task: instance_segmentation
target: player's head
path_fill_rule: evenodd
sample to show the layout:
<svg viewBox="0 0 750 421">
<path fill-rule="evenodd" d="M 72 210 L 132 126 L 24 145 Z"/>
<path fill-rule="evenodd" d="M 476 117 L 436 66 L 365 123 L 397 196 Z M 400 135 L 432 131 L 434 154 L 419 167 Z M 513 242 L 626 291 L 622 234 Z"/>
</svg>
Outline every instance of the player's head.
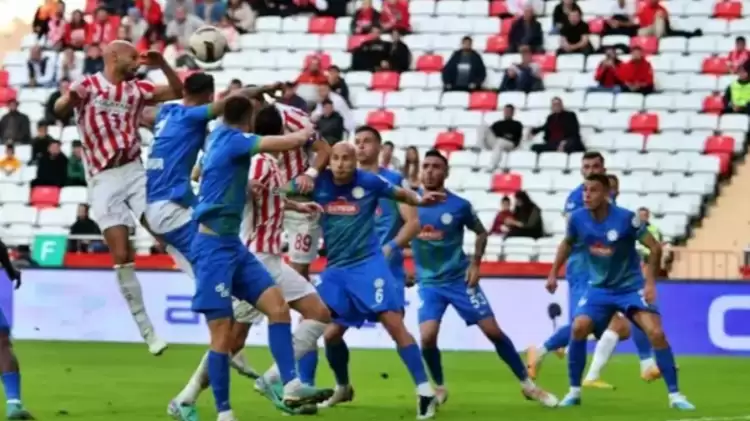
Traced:
<svg viewBox="0 0 750 421">
<path fill-rule="evenodd" d="M 422 162 L 421 173 L 421 182 L 425 189 L 432 190 L 442 189 L 445 181 L 449 174 L 448 161 L 438 150 L 433 149 L 426 152 Z"/>
<path fill-rule="evenodd" d="M 263 136 L 270 136 L 283 134 L 283 120 L 281 115 L 274 105 L 266 105 L 261 108 L 255 117 L 254 122 L 254 133 Z"/>
<path fill-rule="evenodd" d="M 127 41 L 121 40 L 117 40 L 110 43 L 105 47 L 104 56 L 105 69 L 112 69 L 116 75 L 121 77 L 125 80 L 131 80 L 135 78 L 138 69 L 140 65 L 138 52 L 133 44 Z"/>
<path fill-rule="evenodd" d="M 347 142 L 340 142 L 332 146 L 331 155 L 329 163 L 335 181 L 344 182 L 350 181 L 356 168 L 356 151 L 354 146 Z"/>
<path fill-rule="evenodd" d="M 642 223 L 647 224 L 649 223 L 650 219 L 650 212 L 649 208 L 645 207 L 640 207 L 638 210 L 638 216 Z"/>
<path fill-rule="evenodd" d="M 608 174 L 607 177 L 609 181 L 610 189 L 610 195 L 614 198 L 616 199 L 619 195 L 619 179 L 616 175 L 612 174 Z"/>
<path fill-rule="evenodd" d="M 355 131 L 356 158 L 359 164 L 364 165 L 373 165 L 377 163 L 380 154 L 382 143 L 382 139 L 378 130 L 370 126 L 359 126 Z"/>
<path fill-rule="evenodd" d="M 592 174 L 587 176 L 584 183 L 584 203 L 586 207 L 592 210 L 595 210 L 600 208 L 608 203 L 610 189 L 609 180 L 607 176 L 603 174 Z"/>
<path fill-rule="evenodd" d="M 582 163 L 581 172 L 584 178 L 584 179 L 593 174 L 604 174 L 606 170 L 604 164 L 604 158 L 602 154 L 595 151 L 585 152 L 582 158 Z"/>
<path fill-rule="evenodd" d="M 247 97 L 237 95 L 227 98 L 223 118 L 225 124 L 232 126 L 246 132 L 250 132 L 253 114 L 253 105 Z"/>
<path fill-rule="evenodd" d="M 251 97 L 251 102 L 254 109 L 259 110 L 260 110 L 262 106 L 266 104 L 265 98 L 263 94 L 264 93 L 258 93 L 258 94 Z M 258 86 L 256 85 L 248 85 L 244 87 L 247 88 L 255 88 Z"/>
<path fill-rule="evenodd" d="M 189 105 L 201 105 L 211 103 L 215 91 L 214 78 L 210 74 L 204 73 L 194 73 L 185 79 L 183 84 L 184 102 Z"/>
</svg>

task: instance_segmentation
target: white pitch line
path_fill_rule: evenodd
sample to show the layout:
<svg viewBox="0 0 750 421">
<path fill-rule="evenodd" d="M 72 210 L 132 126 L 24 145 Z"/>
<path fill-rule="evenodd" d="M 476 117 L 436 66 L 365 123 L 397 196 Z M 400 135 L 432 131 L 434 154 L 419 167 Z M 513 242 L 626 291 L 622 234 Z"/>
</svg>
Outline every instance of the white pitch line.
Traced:
<svg viewBox="0 0 750 421">
<path fill-rule="evenodd" d="M 667 421 L 737 421 L 750 420 L 750 415 L 743 415 L 741 416 L 719 417 L 712 417 L 690 418 L 679 419 L 671 420 Z"/>
</svg>

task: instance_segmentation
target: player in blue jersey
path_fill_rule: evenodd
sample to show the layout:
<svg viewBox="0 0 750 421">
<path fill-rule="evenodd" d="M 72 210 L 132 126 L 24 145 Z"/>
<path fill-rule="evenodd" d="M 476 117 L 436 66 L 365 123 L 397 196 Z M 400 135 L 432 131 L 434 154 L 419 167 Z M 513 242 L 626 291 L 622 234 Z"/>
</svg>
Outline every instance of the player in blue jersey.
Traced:
<svg viewBox="0 0 750 421">
<path fill-rule="evenodd" d="M 327 403 L 349 401 L 353 396 L 353 389 L 350 384 L 348 371 L 349 351 L 343 341 L 343 335 L 349 325 L 359 327 L 366 321 L 379 321 L 396 343 L 399 354 L 417 386 L 418 404 L 417 419 L 428 419 L 434 416 L 436 404 L 434 391 L 428 380 L 417 344 L 404 325 L 402 286 L 391 273 L 384 252 L 375 230 L 375 214 L 380 198 L 386 198 L 414 206 L 429 206 L 443 199 L 445 194 L 430 191 L 421 197 L 411 191 L 393 185 L 378 175 L 356 168 L 356 152 L 352 144 L 341 142 L 333 146 L 330 167 L 317 178 L 312 198 L 326 210 L 320 218 L 327 252 L 327 267 L 320 277 L 316 286 L 321 297 L 331 310 L 334 320 L 325 333 L 326 354 L 337 384 L 334 396 Z M 401 248 L 407 244 L 397 244 Z"/>
<path fill-rule="evenodd" d="M 441 404 L 447 399 L 440 353 L 437 340 L 442 319 L 448 306 L 452 306 L 468 326 L 477 325 L 494 346 L 498 355 L 509 367 L 521 384 L 523 394 L 529 399 L 533 399 L 548 407 L 555 407 L 558 402 L 557 398 L 541 389 L 530 379 L 525 366 L 512 341 L 501 329 L 479 284 L 479 267 L 486 248 L 488 233 L 476 214 L 470 202 L 445 189 L 444 183 L 449 173 L 448 162 L 439 151 L 433 150 L 426 153 L 421 169 L 422 193 L 439 192 L 446 195 L 446 200 L 432 207 L 418 209 L 421 231 L 416 239 L 412 240 L 411 246 L 420 301 L 418 316 L 423 357 L 436 387 L 436 393 Z M 465 228 L 476 233 L 475 251 L 470 261 L 463 251 L 463 241 Z"/>
<path fill-rule="evenodd" d="M 655 282 L 661 259 L 661 247 L 635 213 L 610 203 L 608 196 L 610 189 L 608 178 L 603 173 L 587 176 L 584 186 L 584 196 L 585 208 L 576 210 L 569 216 L 566 235 L 559 247 L 548 278 L 548 283 L 553 291 L 557 284 L 557 274 L 575 246 L 583 243 L 584 259 L 588 272 L 589 287 L 576 305 L 569 354 L 570 390 L 560 403 L 560 407 L 580 405 L 582 377 L 586 362 L 586 342 L 589 335 L 607 326 L 615 314 L 620 313 L 626 316 L 636 325 L 644 330 L 653 348 L 654 356 L 668 389 L 670 407 L 682 410 L 694 410 L 694 406 L 679 392 L 674 356 L 664 333 L 656 302 L 656 287 Z M 648 265 L 644 275 L 640 263 L 640 257 L 635 247 L 636 241 L 640 241 L 650 251 Z"/>
<path fill-rule="evenodd" d="M 31 420 L 35 419 L 24 407 L 21 400 L 21 382 L 20 369 L 17 358 L 12 347 L 10 331 L 10 325 L 5 315 L 0 310 L 0 373 L 6 398 L 6 416 L 8 420 Z M 10 281 L 15 283 L 15 290 L 21 286 L 21 273 L 15 268 L 11 262 L 8 250 L 4 243 L 0 240 L 0 265 L 5 271 Z"/>
<path fill-rule="evenodd" d="M 278 366 L 284 388 L 282 402 L 291 408 L 318 402 L 323 398 L 315 388 L 305 385 L 298 379 L 292 341 L 289 308 L 280 290 L 262 264 L 249 252 L 240 239 L 240 229 L 247 200 L 247 188 L 251 155 L 262 152 L 279 152 L 300 147 L 307 144 L 313 132 L 312 128 L 287 135 L 259 137 L 248 133 L 252 126 L 253 108 L 249 99 L 242 96 L 233 96 L 226 100 L 223 121 L 210 135 L 209 147 L 205 155 L 198 201 L 192 217 L 198 222 L 198 231 L 192 242 L 191 251 L 197 286 L 192 305 L 193 310 L 203 314 L 209 327 L 211 342 L 207 363 L 210 383 L 214 395 L 219 421 L 236 421 L 229 402 L 229 377 L 230 357 L 234 344 L 232 331 L 233 321 L 233 297 L 252 304 L 268 317 L 269 348 Z"/>
</svg>

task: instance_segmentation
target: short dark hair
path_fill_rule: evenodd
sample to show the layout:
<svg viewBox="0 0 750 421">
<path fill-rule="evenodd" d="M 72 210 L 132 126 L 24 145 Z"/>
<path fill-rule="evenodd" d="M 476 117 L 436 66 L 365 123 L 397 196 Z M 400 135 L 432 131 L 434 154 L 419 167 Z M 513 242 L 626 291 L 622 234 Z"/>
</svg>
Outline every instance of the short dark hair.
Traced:
<svg viewBox="0 0 750 421">
<path fill-rule="evenodd" d="M 239 124 L 243 122 L 252 111 L 252 104 L 248 98 L 239 95 L 235 96 L 234 95 L 226 99 L 224 114 L 224 121 L 228 124 Z"/>
<path fill-rule="evenodd" d="M 611 182 L 614 181 L 615 183 L 619 183 L 619 179 L 617 175 L 613 174 L 607 174 L 607 177 L 610 181 L 610 184 L 612 184 Z"/>
<path fill-rule="evenodd" d="M 511 201 L 510 197 L 506 196 L 503 196 L 501 200 L 501 203 L 506 203 L 510 204 Z"/>
<path fill-rule="evenodd" d="M 598 182 L 603 185 L 606 189 L 610 189 L 610 182 L 608 176 L 604 174 L 592 174 L 586 177 L 586 181 L 591 181 Z"/>
<path fill-rule="evenodd" d="M 508 103 L 503 107 L 511 110 L 515 110 L 515 106 L 512 104 Z"/>
<path fill-rule="evenodd" d="M 603 164 L 605 160 L 603 155 L 599 152 L 595 151 L 588 151 L 590 152 L 585 152 L 583 155 L 582 160 L 588 160 L 597 159 L 601 160 Z"/>
<path fill-rule="evenodd" d="M 185 79 L 183 85 L 185 93 L 192 95 L 199 95 L 214 92 L 214 77 L 207 73 L 200 72 L 192 74 Z"/>
<path fill-rule="evenodd" d="M 239 79 L 235 78 L 230 81 L 230 85 L 238 85 L 242 86 L 242 81 Z"/>
<path fill-rule="evenodd" d="M 743 36 L 739 36 L 735 38 L 735 42 L 746 42 L 746 38 Z"/>
<path fill-rule="evenodd" d="M 436 157 L 442 160 L 446 167 L 448 166 L 448 161 L 447 159 L 439 150 L 435 149 L 431 149 L 426 152 L 424 157 L 426 158 L 431 157 Z"/>
<path fill-rule="evenodd" d="M 328 69 L 329 71 L 333 70 L 339 72 L 341 71 L 339 67 L 335 65 L 331 65 Z"/>
<path fill-rule="evenodd" d="M 648 207 L 642 206 L 638 208 L 639 213 L 640 212 L 642 211 L 649 212 L 650 214 L 650 209 Z"/>
<path fill-rule="evenodd" d="M 46 128 L 51 124 L 46 120 L 41 120 L 37 122 L 37 128 Z"/>
<path fill-rule="evenodd" d="M 78 147 L 82 147 L 83 145 L 81 141 L 79 140 L 74 140 L 72 143 L 72 147 L 74 148 Z"/>
<path fill-rule="evenodd" d="M 330 99 L 326 98 L 321 101 L 321 105 L 323 106 L 328 105 L 333 105 L 333 103 Z"/>
<path fill-rule="evenodd" d="M 15 148 L 13 143 L 6 143 L 5 146 L 6 150 L 11 151 L 15 151 Z"/>
<path fill-rule="evenodd" d="M 473 41 L 472 37 L 468 36 L 464 36 L 461 41 L 462 43 L 467 41 L 472 42 L 473 42 Z"/>
<path fill-rule="evenodd" d="M 367 125 L 363 125 L 358 127 L 355 129 L 355 134 L 357 134 L 363 132 L 368 132 L 374 135 L 376 139 L 379 143 L 382 142 L 382 138 L 380 132 L 375 128 L 371 126 Z"/>
<path fill-rule="evenodd" d="M 278 135 L 283 133 L 283 120 L 278 110 L 273 105 L 263 106 L 255 118 L 255 125 L 254 132 L 259 135 Z"/>
<path fill-rule="evenodd" d="M 385 141 L 384 143 L 383 141 L 383 146 L 388 146 L 392 148 L 395 148 L 395 146 L 393 142 L 389 141 Z"/>
</svg>

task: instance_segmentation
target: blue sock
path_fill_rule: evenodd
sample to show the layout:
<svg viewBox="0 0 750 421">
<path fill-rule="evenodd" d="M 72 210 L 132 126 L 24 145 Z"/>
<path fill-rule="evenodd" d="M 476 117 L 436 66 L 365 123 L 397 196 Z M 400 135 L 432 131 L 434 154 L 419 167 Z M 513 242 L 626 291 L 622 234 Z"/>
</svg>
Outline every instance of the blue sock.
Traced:
<svg viewBox="0 0 750 421">
<path fill-rule="evenodd" d="M 229 402 L 230 382 L 230 355 L 210 350 L 208 356 L 207 362 L 208 368 L 209 382 L 214 395 L 216 408 L 217 412 L 223 412 L 232 409 Z"/>
<path fill-rule="evenodd" d="M 500 357 L 509 367 L 515 376 L 521 381 L 528 379 L 528 375 L 526 367 L 520 356 L 516 350 L 514 345 L 510 338 L 507 335 L 503 334 L 500 338 L 495 338 L 491 339 L 495 347 L 497 353 Z"/>
<path fill-rule="evenodd" d="M 578 340 L 572 338 L 568 350 L 568 363 L 570 386 L 573 387 L 581 387 L 582 381 L 582 377 L 586 364 L 587 353 L 586 344 L 586 339 Z"/>
<path fill-rule="evenodd" d="M 664 380 L 670 393 L 677 393 L 679 392 L 677 371 L 673 353 L 670 346 L 664 349 L 654 349 L 654 354 L 656 363 L 662 374 Z"/>
<path fill-rule="evenodd" d="M 349 350 L 345 342 L 343 340 L 339 342 L 331 344 L 326 343 L 326 356 L 329 362 L 329 364 L 334 374 L 337 385 L 349 385 L 349 374 L 348 370 L 349 356 Z"/>
<path fill-rule="evenodd" d="M 290 323 L 272 323 L 268 327 L 269 348 L 278 367 L 283 384 L 286 384 L 297 377 L 296 364 L 292 342 L 291 328 Z"/>
<path fill-rule="evenodd" d="M 416 343 L 414 343 L 403 348 L 399 348 L 398 351 L 399 355 L 406 366 L 413 379 L 416 386 L 428 382 L 428 380 L 424 365 L 422 361 L 420 350 Z"/>
<path fill-rule="evenodd" d="M 554 351 L 558 349 L 567 347 L 570 341 L 571 335 L 571 325 L 566 325 L 557 330 L 543 345 L 548 351 Z"/>
<path fill-rule="evenodd" d="M 2 374 L 2 380 L 4 388 L 7 401 L 21 401 L 20 372 L 7 372 Z"/>
<path fill-rule="evenodd" d="M 426 348 L 422 347 L 422 356 L 426 364 L 428 370 L 434 382 L 438 386 L 444 386 L 444 377 L 440 350 L 436 347 L 432 348 L 430 347 Z"/>
<path fill-rule="evenodd" d="M 316 371 L 318 363 L 318 350 L 317 348 L 303 355 L 298 361 L 298 370 L 301 381 L 306 384 L 313 386 L 315 385 Z"/>
<path fill-rule="evenodd" d="M 646 334 L 635 324 L 633 323 L 631 333 L 633 341 L 637 349 L 637 352 L 640 360 L 644 360 L 652 357 L 652 348 L 649 340 Z"/>
</svg>

